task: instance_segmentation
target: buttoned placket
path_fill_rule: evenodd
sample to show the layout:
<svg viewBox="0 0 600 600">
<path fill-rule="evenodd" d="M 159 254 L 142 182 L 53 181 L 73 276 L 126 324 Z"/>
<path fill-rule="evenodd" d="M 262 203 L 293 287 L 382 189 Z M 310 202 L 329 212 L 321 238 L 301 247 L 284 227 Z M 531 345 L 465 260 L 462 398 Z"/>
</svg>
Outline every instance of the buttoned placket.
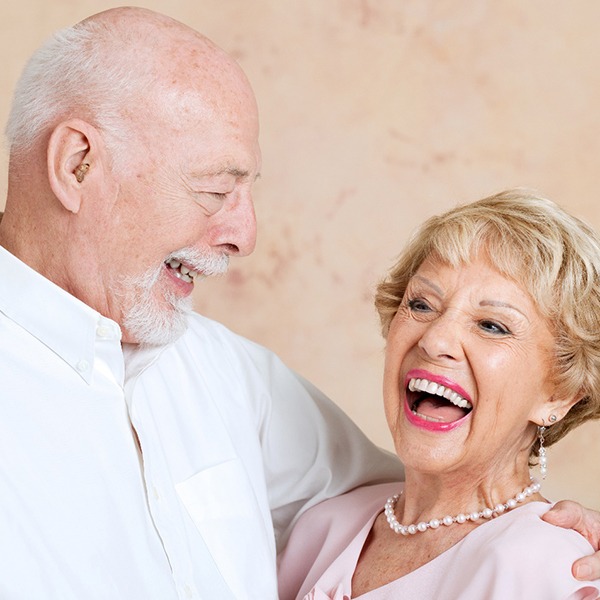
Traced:
<svg viewBox="0 0 600 600">
<path fill-rule="evenodd" d="M 137 437 L 149 511 L 157 533 L 160 537 L 165 554 L 170 566 L 178 596 L 182 600 L 193 600 L 201 597 L 193 582 L 191 560 L 184 554 L 186 546 L 185 536 L 180 529 L 179 505 L 172 485 L 169 480 L 167 467 L 163 465 L 157 445 L 157 440 L 146 440 L 144 421 L 150 417 L 145 412 L 146 406 L 144 402 L 135 403 L 135 390 L 137 381 L 142 374 L 160 355 L 161 349 L 139 349 L 128 352 L 125 386 L 125 395 L 132 425 Z M 157 451 L 152 453 L 151 447 Z"/>
<path fill-rule="evenodd" d="M 124 355 L 121 344 L 121 331 L 117 324 L 101 316 L 96 327 L 95 359 L 95 368 L 120 386 L 123 391 L 123 397 L 126 407 L 128 407 L 125 379 L 126 368 Z M 159 489 L 154 485 L 149 485 L 144 473 L 144 480 L 146 484 L 146 493 L 149 506 L 151 519 L 164 549 L 164 543 L 160 528 L 156 526 L 157 517 L 162 511 Z M 172 570 L 171 560 L 165 549 L 165 558 Z M 141 454 L 139 439 L 135 446 Z M 178 597 L 182 598 L 181 590 L 176 590 Z M 151 353 L 146 366 L 153 360 Z M 143 468 L 144 463 L 143 456 L 140 462 Z M 136 435 L 134 428 L 131 435 Z M 174 581 L 174 588 L 178 587 Z"/>
</svg>

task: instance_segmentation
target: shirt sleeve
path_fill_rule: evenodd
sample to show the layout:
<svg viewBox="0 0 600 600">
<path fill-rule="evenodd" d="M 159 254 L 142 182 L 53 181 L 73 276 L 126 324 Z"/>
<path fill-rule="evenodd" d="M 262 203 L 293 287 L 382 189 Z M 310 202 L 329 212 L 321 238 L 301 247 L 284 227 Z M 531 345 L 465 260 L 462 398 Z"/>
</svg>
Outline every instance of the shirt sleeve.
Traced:
<svg viewBox="0 0 600 600">
<path fill-rule="evenodd" d="M 308 508 L 328 498 L 339 495 L 358 486 L 399 480 L 403 479 L 403 469 L 396 456 L 375 446 L 339 408 L 312 384 L 288 368 L 271 352 L 246 340 L 247 347 L 265 385 L 258 424 L 271 511 L 279 551 L 284 547 L 294 522 Z"/>
</svg>

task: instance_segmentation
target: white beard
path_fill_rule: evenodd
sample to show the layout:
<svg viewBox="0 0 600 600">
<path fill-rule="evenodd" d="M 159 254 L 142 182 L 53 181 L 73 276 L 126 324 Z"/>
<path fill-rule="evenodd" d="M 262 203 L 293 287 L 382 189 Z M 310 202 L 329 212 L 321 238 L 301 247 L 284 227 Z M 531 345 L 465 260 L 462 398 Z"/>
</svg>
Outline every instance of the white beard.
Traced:
<svg viewBox="0 0 600 600">
<path fill-rule="evenodd" d="M 165 345 L 178 339 L 186 330 L 189 316 L 193 308 L 192 297 L 181 298 L 167 289 L 162 295 L 157 293 L 158 280 L 165 266 L 161 266 L 136 277 L 130 277 L 125 280 L 123 288 L 131 302 L 123 320 L 123 325 L 133 342 L 148 345 Z M 210 254 L 189 248 L 185 248 L 170 255 L 165 262 L 173 259 L 191 266 L 193 270 L 199 272 L 202 277 L 225 273 L 228 266 L 228 256 L 223 254 Z"/>
</svg>

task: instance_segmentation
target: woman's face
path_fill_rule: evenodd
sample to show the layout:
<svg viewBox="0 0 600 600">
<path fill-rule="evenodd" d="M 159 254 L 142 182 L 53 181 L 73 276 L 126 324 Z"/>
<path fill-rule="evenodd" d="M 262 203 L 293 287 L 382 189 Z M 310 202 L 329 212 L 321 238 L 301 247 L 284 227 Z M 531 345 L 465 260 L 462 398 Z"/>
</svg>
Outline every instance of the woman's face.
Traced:
<svg viewBox="0 0 600 600">
<path fill-rule="evenodd" d="M 407 466 L 421 472 L 463 474 L 470 478 L 521 472 L 526 465 L 535 430 L 533 422 L 542 423 L 552 411 L 553 388 L 550 369 L 554 344 L 553 335 L 529 294 L 518 284 L 500 274 L 484 256 L 456 268 L 429 259 L 424 262 L 411 280 L 388 334 L 384 375 L 384 397 L 386 416 L 399 456 Z"/>
</svg>

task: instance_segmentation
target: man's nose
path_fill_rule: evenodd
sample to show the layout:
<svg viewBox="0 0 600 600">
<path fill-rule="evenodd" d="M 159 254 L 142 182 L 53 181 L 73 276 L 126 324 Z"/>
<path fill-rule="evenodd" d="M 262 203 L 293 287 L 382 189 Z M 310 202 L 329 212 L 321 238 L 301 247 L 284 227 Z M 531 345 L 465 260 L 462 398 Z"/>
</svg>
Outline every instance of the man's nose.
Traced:
<svg viewBox="0 0 600 600">
<path fill-rule="evenodd" d="M 216 235 L 212 242 L 212 247 L 220 247 L 225 253 L 235 256 L 246 256 L 252 253 L 256 244 L 257 227 L 255 211 L 251 191 L 240 192 L 230 204 L 226 204 L 213 218 L 218 220 L 213 225 Z"/>
</svg>

